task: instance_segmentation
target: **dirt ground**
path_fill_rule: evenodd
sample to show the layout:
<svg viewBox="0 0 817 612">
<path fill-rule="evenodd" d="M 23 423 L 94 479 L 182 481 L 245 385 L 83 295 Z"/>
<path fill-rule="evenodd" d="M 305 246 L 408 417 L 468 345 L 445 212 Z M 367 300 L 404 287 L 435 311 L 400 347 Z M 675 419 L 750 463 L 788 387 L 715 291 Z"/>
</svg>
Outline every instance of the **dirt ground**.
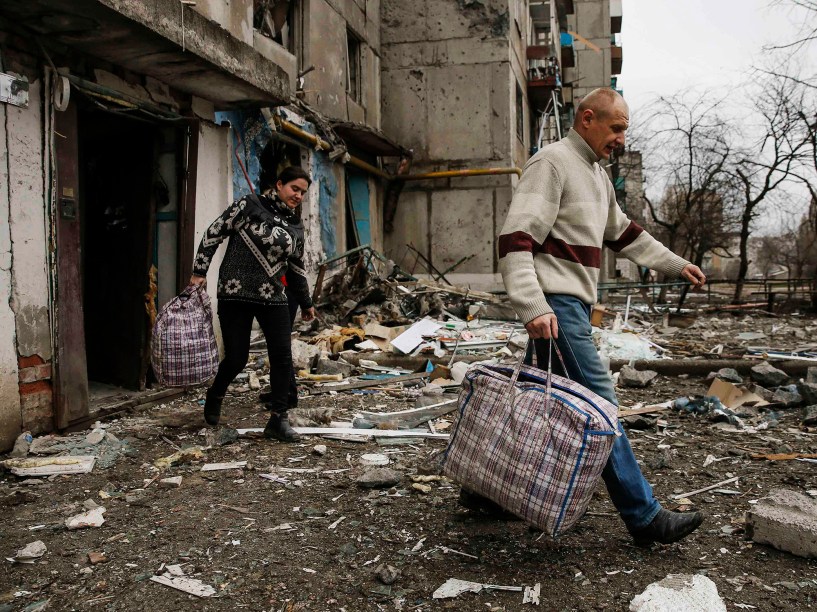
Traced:
<svg viewBox="0 0 817 612">
<path fill-rule="evenodd" d="M 634 449 L 659 500 L 670 509 L 679 508 L 671 496 L 738 476 L 725 493 L 711 492 L 691 496 L 692 507 L 707 513 L 705 525 L 681 543 L 644 550 L 635 546 L 601 486 L 579 527 L 554 542 L 517 521 L 497 521 L 464 509 L 458 505 L 459 487 L 444 480 L 431 482 L 429 494 L 411 488 L 411 476 L 433 469 L 433 455 L 446 445 L 438 440 L 386 446 L 311 438 L 293 446 L 251 437 L 204 450 L 204 459 L 158 471 L 152 462 L 187 445 L 206 445 L 199 393 L 104 424 L 107 429 L 132 449 L 119 454 L 112 466 L 86 474 L 26 480 L 5 473 L 0 483 L 0 544 L 4 558 L 39 538 L 49 549 L 36 564 L 0 564 L 0 610 L 347 610 L 524 610 L 521 592 L 488 591 L 435 601 L 431 594 L 450 577 L 497 585 L 530 586 L 541 582 L 542 610 L 627 610 L 633 597 L 669 573 L 704 574 L 715 582 L 728 610 L 801 610 L 817 608 L 817 563 L 745 540 L 742 520 L 751 503 L 778 487 L 804 492 L 817 488 L 813 462 L 751 460 L 752 452 L 817 452 L 817 435 L 799 431 L 800 408 L 781 410 L 777 427 L 754 433 L 729 431 L 705 418 L 666 410 L 648 429 L 628 432 Z M 743 329 L 776 329 L 775 345 L 794 347 L 813 338 L 814 321 L 793 321 L 781 332 L 780 320 L 744 318 L 739 324 L 709 325 L 708 347 L 720 342 L 740 348 L 734 334 Z M 347 420 L 361 408 L 389 411 L 413 407 L 413 399 L 362 392 L 354 395 L 315 396 L 302 400 L 302 406 L 333 408 L 335 420 Z M 622 407 L 705 393 L 709 383 L 701 377 L 660 377 L 647 389 L 619 389 Z M 403 480 L 395 488 L 369 491 L 354 482 L 365 470 L 358 457 L 371 452 L 387 453 Z M 227 397 L 222 424 L 233 428 L 262 427 L 267 417 L 250 392 Z M 186 575 L 214 587 L 216 595 L 202 600 L 150 580 L 164 565 L 179 564 Z M 82 511 L 87 499 L 107 508 L 102 527 L 70 531 L 63 520 Z M 291 482 L 285 485 L 259 477 L 273 466 L 319 470 L 305 473 L 280 473 Z M 248 461 L 245 469 L 201 473 L 202 462 Z M 179 488 L 159 488 L 156 477 L 183 476 Z M 397 569 L 396 581 L 387 585 L 378 577 L 386 565 Z M 103 552 L 107 561 L 92 565 L 88 554 Z M 678 338 L 701 338 L 700 330 L 684 330 Z M 318 443 L 328 447 L 324 457 L 311 452 Z M 718 460 L 704 467 L 709 454 Z"/>
</svg>

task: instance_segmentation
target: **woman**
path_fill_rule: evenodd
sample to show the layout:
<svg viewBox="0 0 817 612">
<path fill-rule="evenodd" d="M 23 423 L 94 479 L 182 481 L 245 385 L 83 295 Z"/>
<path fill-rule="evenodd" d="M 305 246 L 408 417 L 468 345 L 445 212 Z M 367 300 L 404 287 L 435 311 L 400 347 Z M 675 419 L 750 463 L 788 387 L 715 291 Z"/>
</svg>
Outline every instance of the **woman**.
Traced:
<svg viewBox="0 0 817 612">
<path fill-rule="evenodd" d="M 228 386 L 245 367 L 248 359 L 253 318 L 258 321 L 266 339 L 269 357 L 271 393 L 266 402 L 271 415 L 263 436 L 287 442 L 295 442 L 300 438 L 288 422 L 287 409 L 297 402 L 297 391 L 292 381 L 291 324 L 287 292 L 295 297 L 302 310 L 303 320 L 311 320 L 317 315 L 312 304 L 302 259 L 304 247 L 304 227 L 296 212 L 311 182 L 309 175 L 301 167 L 291 166 L 281 172 L 271 195 L 248 195 L 236 201 L 210 225 L 202 239 L 194 262 L 191 283 L 203 284 L 211 260 L 220 242 L 230 237 L 225 256 L 219 270 L 218 291 L 218 312 L 225 354 L 212 385 L 207 391 L 204 415 L 207 424 L 218 425 L 223 400 Z"/>
</svg>

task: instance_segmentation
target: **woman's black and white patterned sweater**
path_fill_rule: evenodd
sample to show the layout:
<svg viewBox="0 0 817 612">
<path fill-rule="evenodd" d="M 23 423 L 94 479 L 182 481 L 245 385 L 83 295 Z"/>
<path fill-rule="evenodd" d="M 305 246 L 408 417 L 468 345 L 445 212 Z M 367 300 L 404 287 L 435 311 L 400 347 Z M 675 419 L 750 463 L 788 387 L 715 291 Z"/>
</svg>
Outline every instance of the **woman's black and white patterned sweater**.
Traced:
<svg viewBox="0 0 817 612">
<path fill-rule="evenodd" d="M 304 248 L 304 228 L 300 219 L 275 195 L 248 195 L 233 202 L 209 227 L 201 240 L 193 266 L 193 275 L 205 276 L 219 244 L 230 237 L 225 256 L 220 267 L 217 294 L 219 300 L 231 300 L 258 303 L 266 305 L 286 305 L 288 301 L 286 290 L 290 290 L 304 311 L 312 306 L 306 274 L 302 260 Z M 280 280 L 286 275 L 287 286 Z"/>
</svg>

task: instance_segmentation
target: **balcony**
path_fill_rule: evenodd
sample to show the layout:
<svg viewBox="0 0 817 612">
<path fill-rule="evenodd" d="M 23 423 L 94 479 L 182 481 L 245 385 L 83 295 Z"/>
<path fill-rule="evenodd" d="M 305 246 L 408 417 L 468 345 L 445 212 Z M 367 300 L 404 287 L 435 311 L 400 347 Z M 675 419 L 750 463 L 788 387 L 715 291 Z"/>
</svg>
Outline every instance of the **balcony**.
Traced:
<svg viewBox="0 0 817 612">
<path fill-rule="evenodd" d="M 616 75 L 620 74 L 622 69 L 623 59 L 623 52 L 622 47 L 618 46 L 611 46 L 610 50 L 611 52 L 611 74 Z"/>
<path fill-rule="evenodd" d="M 531 46 L 527 48 L 528 68 L 528 95 L 531 107 L 541 112 L 551 99 L 553 91 L 561 88 L 561 71 L 557 58 L 551 54 L 549 47 L 541 46 Z"/>
<path fill-rule="evenodd" d="M 622 23 L 622 0 L 610 0 L 610 1 L 611 34 L 621 33 Z"/>
</svg>

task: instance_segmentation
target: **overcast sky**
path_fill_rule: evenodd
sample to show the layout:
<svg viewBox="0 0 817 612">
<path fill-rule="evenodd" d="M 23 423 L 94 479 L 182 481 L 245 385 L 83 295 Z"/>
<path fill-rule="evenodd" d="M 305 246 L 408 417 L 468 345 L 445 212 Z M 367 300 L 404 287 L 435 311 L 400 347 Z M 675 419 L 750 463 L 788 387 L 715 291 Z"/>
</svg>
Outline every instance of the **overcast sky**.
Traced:
<svg viewBox="0 0 817 612">
<path fill-rule="evenodd" d="M 623 20 L 621 37 L 624 61 L 619 83 L 632 110 L 636 111 L 657 94 L 671 94 L 685 88 L 693 87 L 706 89 L 746 83 L 749 68 L 763 58 L 762 48 L 764 44 L 779 44 L 784 41 L 791 41 L 796 35 L 802 15 L 780 7 L 770 7 L 771 0 L 623 0 Z"/>
</svg>

